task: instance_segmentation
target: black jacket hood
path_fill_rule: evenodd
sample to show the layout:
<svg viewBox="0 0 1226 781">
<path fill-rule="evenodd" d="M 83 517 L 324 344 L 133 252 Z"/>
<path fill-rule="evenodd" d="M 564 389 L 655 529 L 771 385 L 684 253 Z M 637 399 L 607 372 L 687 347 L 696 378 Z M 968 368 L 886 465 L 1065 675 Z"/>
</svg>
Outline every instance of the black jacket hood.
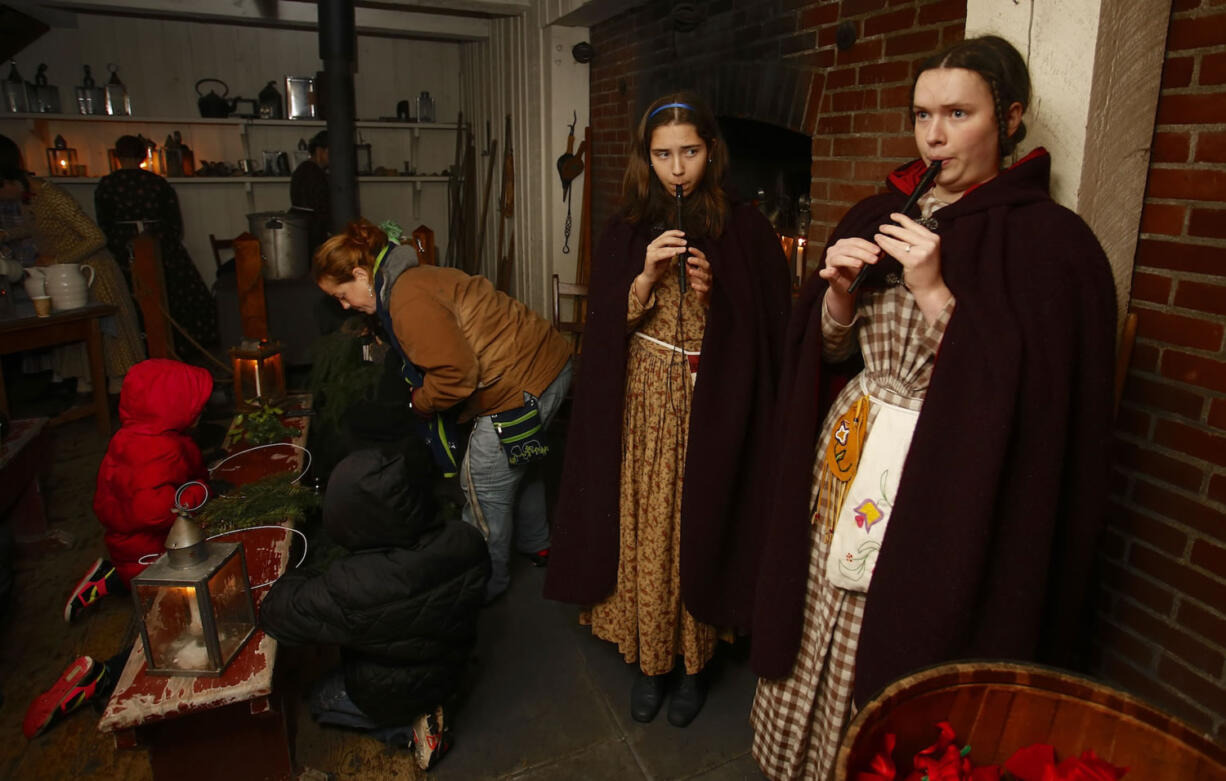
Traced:
<svg viewBox="0 0 1226 781">
<path fill-rule="evenodd" d="M 423 535 L 442 526 L 442 520 L 436 517 L 434 501 L 428 485 L 428 475 L 411 467 L 403 453 L 386 453 L 376 450 L 354 451 L 333 469 L 324 503 L 323 519 L 327 533 L 334 542 L 351 551 L 390 547 L 413 548 L 421 544 Z"/>
</svg>

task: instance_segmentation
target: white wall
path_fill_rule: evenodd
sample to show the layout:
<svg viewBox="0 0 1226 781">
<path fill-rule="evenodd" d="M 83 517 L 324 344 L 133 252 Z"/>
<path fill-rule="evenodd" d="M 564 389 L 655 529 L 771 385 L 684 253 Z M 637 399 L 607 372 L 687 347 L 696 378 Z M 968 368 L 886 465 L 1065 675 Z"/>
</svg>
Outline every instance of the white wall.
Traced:
<svg viewBox="0 0 1226 781">
<path fill-rule="evenodd" d="M 1059 0 L 968 0 L 966 37 L 995 33 L 1012 42 L 1027 60 L 1032 78 L 1032 103 L 1026 114 L 1028 136 L 1019 149 L 1019 155 L 1043 145 L 1052 153 L 1052 194 L 1054 199 L 1081 215 L 1094 231 L 1110 260 L 1116 285 L 1119 319 L 1127 309 L 1159 89 L 1171 0 Z"/>
</svg>

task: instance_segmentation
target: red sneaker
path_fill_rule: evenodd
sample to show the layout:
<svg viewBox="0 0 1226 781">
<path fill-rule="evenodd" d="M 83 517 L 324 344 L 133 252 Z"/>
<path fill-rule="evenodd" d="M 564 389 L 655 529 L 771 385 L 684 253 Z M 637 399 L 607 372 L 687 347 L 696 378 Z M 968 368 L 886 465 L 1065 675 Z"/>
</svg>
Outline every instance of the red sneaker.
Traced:
<svg viewBox="0 0 1226 781">
<path fill-rule="evenodd" d="M 424 714 L 415 721 L 412 747 L 418 766 L 423 770 L 428 770 L 438 763 L 449 750 L 451 746 L 450 737 L 447 732 L 444 722 L 443 708 L 439 705 L 433 713 Z"/>
<path fill-rule="evenodd" d="M 534 567 L 547 567 L 549 559 L 550 551 L 549 547 L 533 553 L 521 553 Z"/>
<path fill-rule="evenodd" d="M 90 656 L 82 656 L 73 662 L 64 672 L 53 686 L 33 701 L 27 711 L 23 724 L 23 731 L 27 738 L 35 737 L 97 695 L 99 686 L 108 674 L 106 666 L 96 662 Z"/>
<path fill-rule="evenodd" d="M 71 622 L 76 615 L 86 608 L 96 603 L 101 597 L 114 592 L 121 587 L 122 583 L 113 563 L 98 557 L 81 579 L 65 604 L 63 616 L 66 622 Z"/>
</svg>

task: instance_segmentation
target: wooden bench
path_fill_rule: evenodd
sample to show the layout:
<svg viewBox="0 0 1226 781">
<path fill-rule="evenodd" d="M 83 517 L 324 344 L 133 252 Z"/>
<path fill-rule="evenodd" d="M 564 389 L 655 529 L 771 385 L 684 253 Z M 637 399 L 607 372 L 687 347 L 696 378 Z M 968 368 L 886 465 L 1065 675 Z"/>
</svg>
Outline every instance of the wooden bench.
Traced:
<svg viewBox="0 0 1226 781">
<path fill-rule="evenodd" d="M 219 678 L 147 675 L 145 654 L 138 638 L 99 723 L 99 730 L 113 734 L 118 748 L 148 747 L 154 780 L 194 781 L 225 777 L 292 781 L 294 777 L 289 725 L 277 683 L 277 641 L 258 629 Z M 275 529 L 255 529 L 225 534 L 216 541 L 242 542 L 252 587 L 275 580 L 288 569 L 292 532 Z M 301 471 L 304 464 L 300 450 L 275 459 L 281 471 Z M 293 443 L 304 445 L 309 431 L 309 417 L 290 418 L 299 430 Z M 238 469 L 247 480 L 236 480 L 234 469 L 224 479 L 237 485 L 266 474 L 267 470 Z M 310 409 L 310 395 L 289 398 L 285 410 Z M 267 589 L 261 587 L 253 592 L 257 611 Z M 229 444 L 231 454 L 247 449 L 245 445 Z M 236 427 L 232 426 L 226 442 L 233 443 Z"/>
</svg>

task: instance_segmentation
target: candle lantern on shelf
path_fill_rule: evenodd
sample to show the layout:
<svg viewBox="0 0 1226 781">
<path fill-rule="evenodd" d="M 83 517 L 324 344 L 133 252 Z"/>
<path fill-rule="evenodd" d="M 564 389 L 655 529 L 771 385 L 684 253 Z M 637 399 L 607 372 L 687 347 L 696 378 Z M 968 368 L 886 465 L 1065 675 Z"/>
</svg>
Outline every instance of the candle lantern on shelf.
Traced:
<svg viewBox="0 0 1226 781">
<path fill-rule="evenodd" d="M 6 112 L 15 113 L 23 113 L 29 111 L 29 97 L 26 83 L 17 70 L 15 61 L 10 61 L 10 71 L 3 83 L 3 107 Z"/>
<path fill-rule="evenodd" d="M 117 74 L 117 65 L 110 63 L 107 67 L 111 74 L 105 89 L 105 110 L 107 115 L 120 116 L 131 115 L 130 98 L 126 89 Z"/>
<path fill-rule="evenodd" d="M 206 542 L 202 529 L 181 509 L 166 540 L 166 553 L 131 581 L 131 589 L 135 600 L 148 675 L 219 676 L 255 631 L 255 613 L 243 548 L 240 543 Z"/>
<path fill-rule="evenodd" d="M 238 347 L 231 348 L 230 352 L 233 363 L 235 405 L 238 410 L 257 410 L 261 402 L 274 403 L 286 398 L 285 372 L 282 358 L 283 346 L 278 341 L 243 339 Z"/>
<path fill-rule="evenodd" d="M 68 146 L 62 135 L 57 135 L 54 141 L 54 145 L 46 150 L 49 175 L 53 177 L 63 177 L 76 175 L 80 168 L 77 162 L 77 150 Z"/>
<path fill-rule="evenodd" d="M 31 111 L 41 113 L 61 113 L 60 95 L 58 87 L 48 84 L 46 73 L 48 67 L 46 63 L 40 63 L 35 78 L 33 93 L 31 97 Z"/>
<path fill-rule="evenodd" d="M 91 73 L 90 65 L 83 65 L 84 75 L 82 84 L 75 89 L 79 114 L 85 115 L 99 115 L 105 113 L 106 94 L 103 88 L 97 87 Z"/>
</svg>

